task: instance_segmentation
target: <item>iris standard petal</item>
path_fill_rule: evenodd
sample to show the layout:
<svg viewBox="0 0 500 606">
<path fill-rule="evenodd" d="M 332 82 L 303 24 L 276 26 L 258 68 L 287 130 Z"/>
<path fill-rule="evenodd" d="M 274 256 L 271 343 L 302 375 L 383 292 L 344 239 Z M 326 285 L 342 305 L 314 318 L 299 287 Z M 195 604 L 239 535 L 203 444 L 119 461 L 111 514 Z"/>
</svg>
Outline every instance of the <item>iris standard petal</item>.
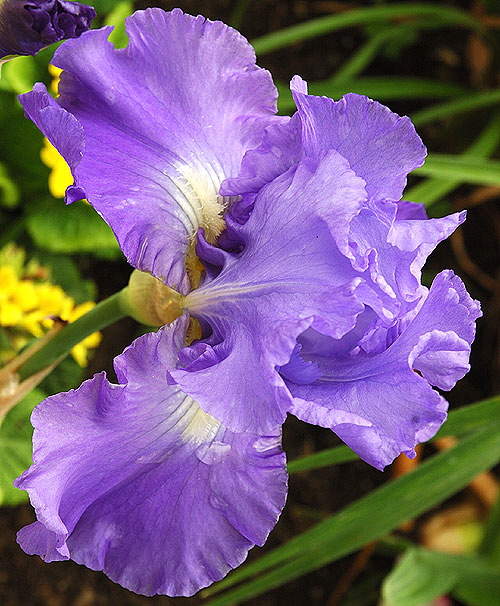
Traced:
<svg viewBox="0 0 500 606">
<path fill-rule="evenodd" d="M 190 595 L 220 578 L 243 561 L 252 545 L 262 545 L 276 522 L 285 501 L 287 478 L 279 428 L 264 435 L 231 433 L 176 387 L 166 385 L 166 372 L 184 333 L 175 326 L 139 338 L 114 362 L 120 385 L 109 384 L 103 372 L 86 382 L 77 390 L 50 397 L 34 410 L 34 464 L 17 481 L 18 487 L 28 491 L 39 521 L 19 531 L 19 541 L 25 552 L 38 554 L 48 561 L 70 558 L 95 570 L 102 570 L 114 581 L 135 592 L 145 594 Z"/>
<path fill-rule="evenodd" d="M 32 99 L 34 92 L 20 97 L 26 112 L 64 156 L 72 170 L 76 186 L 68 190 L 67 198 L 70 202 L 83 194 L 112 227 L 127 258 L 134 267 L 151 272 L 177 289 L 185 277 L 185 259 L 199 227 L 203 227 L 209 240 L 213 242 L 223 228 L 226 202 L 219 194 L 220 184 L 227 176 L 237 175 L 244 152 L 259 144 L 263 129 L 273 118 L 277 94 L 269 73 L 255 65 L 255 53 L 246 40 L 235 30 L 221 23 L 183 14 L 179 9 L 166 13 L 157 8 L 136 13 L 126 21 L 130 42 L 126 49 L 115 49 L 107 39 L 111 28 L 93 31 L 60 47 L 52 63 L 64 70 L 61 80 L 58 119 L 47 120 L 42 109 L 37 111 Z M 66 127 L 66 113 L 74 117 L 81 130 L 79 157 L 73 158 L 74 141 Z M 53 104 L 47 97 L 44 105 Z"/>
<path fill-rule="evenodd" d="M 228 221 L 229 228 L 223 244 L 230 248 L 240 224 L 244 224 L 252 212 L 259 189 L 304 158 L 316 159 L 333 150 L 346 160 L 348 167 L 365 182 L 367 197 L 352 222 L 340 224 L 348 226 L 348 234 L 339 247 L 360 274 L 365 286 L 364 301 L 389 325 L 409 311 L 425 292 L 420 283 L 422 265 L 432 249 L 464 220 L 465 212 L 436 220 L 428 220 L 422 206 L 420 210 L 410 203 L 398 201 L 406 181 L 407 173 L 422 164 L 425 156 L 425 148 L 408 118 L 398 116 L 382 105 L 360 95 L 347 95 L 338 102 L 328 98 L 308 95 L 305 82 L 296 76 L 291 83 L 298 110 L 289 121 L 268 126 L 262 144 L 245 155 L 240 176 L 224 181 L 221 191 L 229 195 L 244 194 L 233 206 L 230 215 L 234 222 Z M 338 229 L 339 222 L 337 218 L 330 223 L 333 232 Z"/>
<path fill-rule="evenodd" d="M 408 117 L 401 117 L 379 103 L 363 96 L 350 93 L 338 101 L 325 97 L 319 97 L 307 94 L 307 84 L 298 76 L 294 76 L 291 85 L 292 93 L 297 106 L 297 112 L 289 122 L 268 128 L 261 144 L 256 150 L 248 152 L 244 159 L 240 175 L 225 182 L 222 189 L 227 196 L 258 191 L 266 180 L 271 180 L 305 156 L 316 158 L 333 148 L 347 160 L 351 169 L 365 181 L 368 196 L 375 199 L 386 198 L 397 200 L 401 197 L 408 173 L 422 165 L 426 154 L 426 149 Z"/>
<path fill-rule="evenodd" d="M 423 164 L 427 151 L 409 118 L 399 116 L 381 104 L 364 96 L 351 93 L 347 94 L 339 101 L 307 94 L 307 85 L 298 75 L 292 79 L 291 88 L 301 118 L 303 154 L 315 155 L 329 148 L 335 149 L 348 160 L 350 166 L 354 172 L 365 180 L 368 196 L 374 198 L 386 198 L 398 200 L 401 196 L 406 183 L 407 174 Z"/>
</svg>

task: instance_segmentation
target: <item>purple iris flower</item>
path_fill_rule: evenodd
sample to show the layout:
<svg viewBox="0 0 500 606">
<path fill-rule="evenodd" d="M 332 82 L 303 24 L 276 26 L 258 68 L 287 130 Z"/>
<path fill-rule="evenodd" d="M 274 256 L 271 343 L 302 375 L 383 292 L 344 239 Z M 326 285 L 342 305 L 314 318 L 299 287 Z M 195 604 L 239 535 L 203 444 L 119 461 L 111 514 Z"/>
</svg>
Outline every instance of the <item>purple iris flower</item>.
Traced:
<svg viewBox="0 0 500 606">
<path fill-rule="evenodd" d="M 51 44 L 67 38 L 76 38 L 89 29 L 92 21 L 96 14 L 92 7 L 75 2 L 63 0 L 0 0 L 0 60 L 11 55 L 34 55 L 40 50 Z"/>
<path fill-rule="evenodd" d="M 446 417 L 446 401 L 430 385 L 447 390 L 466 373 L 479 305 L 468 296 L 461 281 L 449 271 L 438 274 L 430 290 L 421 285 L 421 269 L 429 253 L 464 220 L 464 213 L 428 220 L 421 205 L 400 201 L 407 173 L 422 164 L 426 151 L 409 120 L 362 96 L 348 95 L 339 101 L 307 95 L 305 83 L 297 77 L 291 82 L 298 110 L 291 119 L 274 116 L 276 93 L 268 72 L 256 67 L 254 51 L 236 31 L 220 23 L 151 8 L 128 19 L 129 47 L 116 51 L 108 41 L 109 27 L 88 33 L 58 49 L 52 63 L 64 70 L 57 101 L 39 84 L 21 100 L 27 114 L 59 150 L 70 165 L 76 183 L 67 190 L 68 203 L 85 196 L 112 227 L 129 262 L 179 293 L 179 319 L 138 339 L 114 361 L 118 385 L 99 374 L 74 391 L 49 397 L 34 410 L 34 464 L 17 480 L 17 486 L 28 491 L 39 520 L 19 532 L 22 549 L 47 561 L 71 559 L 105 573 L 113 580 L 140 594 L 190 595 L 221 577 L 244 560 L 250 547 L 264 543 L 285 502 L 287 480 L 284 455 L 280 447 L 281 425 L 288 413 L 332 429 L 366 461 L 381 469 L 402 451 L 413 457 L 415 444 L 431 437 Z"/>
</svg>

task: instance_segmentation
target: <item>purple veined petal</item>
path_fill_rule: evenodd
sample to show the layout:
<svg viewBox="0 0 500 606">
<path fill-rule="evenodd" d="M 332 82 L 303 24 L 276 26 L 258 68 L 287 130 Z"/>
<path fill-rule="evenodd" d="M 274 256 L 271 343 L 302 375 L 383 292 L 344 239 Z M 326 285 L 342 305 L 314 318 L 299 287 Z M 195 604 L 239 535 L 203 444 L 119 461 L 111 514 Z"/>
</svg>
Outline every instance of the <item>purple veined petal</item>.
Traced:
<svg viewBox="0 0 500 606">
<path fill-rule="evenodd" d="M 469 361 L 470 349 L 470 343 L 464 339 L 460 338 L 454 331 L 448 331 L 433 330 L 422 335 L 410 354 L 408 361 L 411 367 L 422 374 L 430 384 L 447 391 L 453 388 L 458 379 L 463 377 L 470 369 Z"/>
<path fill-rule="evenodd" d="M 224 265 L 217 277 L 204 283 L 185 298 L 185 309 L 202 317 L 226 317 L 225 313 L 214 310 L 224 303 L 238 302 L 248 297 L 257 302 L 262 295 L 270 299 L 277 293 L 281 304 L 275 304 L 276 312 L 287 314 L 287 309 L 293 310 L 292 315 L 296 317 L 299 310 L 302 318 L 314 316 L 315 328 L 320 325 L 337 338 L 345 334 L 347 324 L 351 329 L 352 319 L 357 316 L 361 308 L 342 325 L 339 317 L 329 319 L 330 315 L 342 316 L 344 312 L 337 310 L 335 305 L 324 300 L 325 289 L 354 289 L 360 281 L 358 273 L 354 271 L 344 252 L 348 247 L 350 225 L 361 209 L 366 199 L 364 182 L 350 170 L 346 161 L 333 150 L 317 160 L 307 158 L 263 188 L 247 223 L 241 227 L 239 234 L 243 244 L 243 252 L 233 255 L 222 252 L 218 254 Z M 203 261 L 206 255 L 205 250 L 197 250 Z M 324 308 L 324 313 L 319 313 L 318 308 Z"/>
<path fill-rule="evenodd" d="M 363 279 L 363 286 L 358 289 L 358 298 L 375 311 L 385 323 L 384 330 L 411 311 L 427 291 L 420 283 L 422 266 L 430 252 L 464 220 L 465 215 L 460 213 L 441 219 L 422 221 L 426 216 L 424 210 L 406 202 L 395 202 L 400 196 L 406 182 L 406 174 L 423 163 L 425 149 L 408 118 L 398 116 L 380 104 L 358 95 L 347 95 L 337 102 L 327 98 L 308 95 L 306 83 L 297 76 L 292 81 L 292 89 L 299 111 L 287 122 L 267 127 L 261 146 L 245 155 L 239 177 L 225 180 L 221 191 L 229 195 L 243 194 L 241 199 L 234 204 L 230 213 L 235 223 L 229 222 L 225 242 L 236 241 L 240 223 L 244 224 L 253 208 L 257 191 L 268 181 L 305 157 L 319 158 L 328 150 L 335 150 L 346 159 L 349 167 L 365 181 L 368 199 L 349 224 L 348 238 L 339 244 L 340 249 Z M 338 229 L 339 222 L 331 221 L 332 230 Z"/>
<path fill-rule="evenodd" d="M 2 0 L 0 4 L 0 60 L 11 55 L 34 55 L 42 49 L 51 44 L 67 38 L 76 38 L 89 28 L 96 13 L 92 7 L 76 2 L 61 0 Z"/>
<path fill-rule="evenodd" d="M 401 251 L 415 253 L 415 257 L 411 267 L 412 272 L 420 282 L 421 276 L 421 270 L 429 254 L 436 248 L 437 244 L 448 238 L 466 219 L 466 210 L 439 218 L 416 217 L 416 212 L 414 216 L 402 219 L 401 206 L 400 202 L 396 219 L 392 224 L 386 240 Z M 409 210 L 404 211 L 407 215 Z"/>
<path fill-rule="evenodd" d="M 32 418 L 34 426 L 34 464 L 17 481 L 17 486 L 28 491 L 39 521 L 19 531 L 18 540 L 24 550 L 50 561 L 70 558 L 95 570 L 101 570 L 114 581 L 135 592 L 143 594 L 190 595 L 219 579 L 245 559 L 249 549 L 256 544 L 262 545 L 275 524 L 285 502 L 287 479 L 284 456 L 280 444 L 280 429 L 261 435 L 232 433 L 204 411 L 176 386 L 167 386 L 166 373 L 178 347 L 183 322 L 146 335 L 137 340 L 114 361 L 120 385 L 110 384 L 102 373 L 83 383 L 80 389 L 50 397 L 36 408 Z"/>
<path fill-rule="evenodd" d="M 244 157 L 239 175 L 225 180 L 221 187 L 221 194 L 229 196 L 236 196 L 248 193 L 257 193 L 263 186 L 272 181 L 278 176 L 284 173 L 300 160 L 301 142 L 301 126 L 299 113 L 295 113 L 292 118 L 282 117 L 280 122 L 276 122 L 270 125 L 264 130 L 262 143 L 256 149 L 248 151 Z"/>
<path fill-rule="evenodd" d="M 475 322 L 482 314 L 479 302 L 471 298 L 460 278 L 450 270 L 445 270 L 436 276 L 428 294 L 419 305 L 415 313 L 402 320 L 399 336 L 395 333 L 387 351 L 397 350 L 396 346 L 409 351 L 408 365 L 419 373 L 432 385 L 444 390 L 450 390 L 469 370 L 468 360 L 471 346 L 475 336 Z"/>
<path fill-rule="evenodd" d="M 307 318 L 281 325 L 279 329 L 275 329 L 259 317 L 259 311 L 252 312 L 250 304 L 233 310 L 231 316 L 226 320 L 222 318 L 212 318 L 213 337 L 205 342 L 195 343 L 180 352 L 178 368 L 170 372 L 171 380 L 194 398 L 205 411 L 219 416 L 232 431 L 259 433 L 268 432 L 272 426 L 282 425 L 293 402 L 283 380 L 275 368 L 288 361 L 295 346 L 295 337 L 308 327 L 311 321 Z"/>
<path fill-rule="evenodd" d="M 406 175 L 423 164 L 426 153 L 426 149 L 408 117 L 400 117 L 381 104 L 366 97 L 352 93 L 347 94 L 340 100 L 336 102 L 326 97 L 318 97 L 307 94 L 307 85 L 299 76 L 295 76 L 291 83 L 291 90 L 301 116 L 302 126 L 302 143 L 305 155 L 316 155 L 327 149 L 334 149 L 347 159 L 352 170 L 365 181 L 368 196 L 375 199 L 386 198 L 398 200 L 401 196 L 406 183 Z"/>
<path fill-rule="evenodd" d="M 439 243 L 448 237 L 465 220 L 466 212 L 457 213 L 438 219 L 428 219 L 406 203 L 404 206 L 406 215 L 412 212 L 412 218 L 401 218 L 401 203 L 386 200 L 372 201 L 353 220 L 350 230 L 350 246 L 354 252 L 353 265 L 357 270 L 365 272 L 365 278 L 379 294 L 382 306 L 390 312 L 389 318 L 401 318 L 426 292 L 426 288 L 421 285 L 421 270 L 427 258 Z"/>
<path fill-rule="evenodd" d="M 428 217 L 424 204 L 420 203 L 413 202 L 405 200 L 400 200 L 397 205 L 397 213 L 396 218 L 399 220 L 423 220 L 428 219 Z"/>
<path fill-rule="evenodd" d="M 149 9 L 136 13 L 126 21 L 130 42 L 126 49 L 115 49 L 107 39 L 111 28 L 94 31 L 64 45 L 56 52 L 53 63 L 64 70 L 60 84 L 59 113 L 48 116 L 42 108 L 54 104 L 40 88 L 21 97 L 26 113 L 54 144 L 70 164 L 76 184 L 66 192 L 69 203 L 83 194 L 112 227 L 125 254 L 133 266 L 152 273 L 176 289 L 184 278 L 184 257 L 200 226 L 212 242 L 224 226 L 223 216 L 227 201 L 218 194 L 221 182 L 227 177 L 238 173 L 244 153 L 259 143 L 264 128 L 274 120 L 277 93 L 269 73 L 255 65 L 255 53 L 246 40 L 235 30 L 221 23 L 183 14 L 179 9 L 166 13 L 159 9 Z M 81 133 L 75 159 L 73 133 L 66 130 L 69 113 Z"/>
<path fill-rule="evenodd" d="M 302 343 L 297 343 L 287 364 L 279 368 L 280 375 L 293 383 L 300 385 L 307 385 L 313 383 L 322 376 L 322 373 L 318 366 L 313 362 L 304 360 L 300 355 L 302 348 Z"/>
<path fill-rule="evenodd" d="M 414 318 L 385 351 L 372 355 L 329 357 L 307 354 L 306 359 L 315 363 L 322 372 L 322 377 L 308 385 L 299 385 L 287 380 L 287 385 L 295 399 L 291 412 L 307 422 L 330 428 L 366 461 L 380 470 L 402 452 L 412 457 L 416 443 L 431 438 L 446 418 L 446 402 L 429 384 L 448 390 L 468 371 L 468 358 L 475 329 L 475 321 L 481 314 L 478 302 L 471 299 L 459 278 L 450 271 L 444 271 L 436 277 L 427 297 Z M 313 350 L 313 336 L 309 333 L 304 352 Z M 323 354 L 328 351 L 321 339 L 319 343 Z"/>
<path fill-rule="evenodd" d="M 349 261 L 339 250 L 346 245 L 349 225 L 365 198 L 364 183 L 350 170 L 342 157 L 331 151 L 319 161 L 307 159 L 268 185 L 260 192 L 249 220 L 241 228 L 240 235 L 246 244 L 240 254 L 221 253 L 225 263 L 218 275 L 187 295 L 183 302 L 184 309 L 211 327 L 212 333 L 203 345 L 195 344 L 182 352 L 178 369 L 171 371 L 172 379 L 206 411 L 219 419 L 233 431 L 263 432 L 283 421 L 292 400 L 275 368 L 290 361 L 298 335 L 310 326 L 338 339 L 352 329 L 365 304 L 358 299 L 358 290 L 364 286 Z M 202 259 L 205 252 L 198 247 Z"/>
<path fill-rule="evenodd" d="M 266 180 L 271 180 L 305 156 L 316 158 L 332 149 L 341 154 L 348 162 L 351 169 L 366 182 L 366 188 L 369 198 L 377 199 L 384 198 L 398 200 L 401 196 L 406 183 L 407 174 L 423 164 L 426 150 L 408 117 L 400 117 L 381 104 L 366 97 L 351 93 L 346 95 L 338 101 L 325 97 L 319 97 L 307 94 L 307 85 L 298 75 L 291 81 L 291 89 L 298 110 L 289 122 L 269 127 L 265 133 L 263 141 L 257 149 L 246 152 L 239 177 L 229 179 L 223 184 L 222 191 L 227 195 L 235 195 L 258 191 Z"/>
</svg>

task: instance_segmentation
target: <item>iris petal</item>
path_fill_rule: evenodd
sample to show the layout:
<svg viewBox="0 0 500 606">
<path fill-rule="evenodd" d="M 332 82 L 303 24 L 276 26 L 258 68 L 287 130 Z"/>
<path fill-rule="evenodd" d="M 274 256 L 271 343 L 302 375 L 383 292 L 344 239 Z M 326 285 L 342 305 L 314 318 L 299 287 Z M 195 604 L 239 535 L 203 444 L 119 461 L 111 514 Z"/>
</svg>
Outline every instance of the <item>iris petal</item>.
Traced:
<svg viewBox="0 0 500 606">
<path fill-rule="evenodd" d="M 232 433 L 176 387 L 166 385 L 166 372 L 184 335 L 184 327 L 179 324 L 139 338 L 114 362 L 120 385 L 110 384 L 103 373 L 84 383 L 78 390 L 52 396 L 34 410 L 34 464 L 17 482 L 18 487 L 27 490 L 37 512 L 38 522 L 19 531 L 19 542 L 26 552 L 39 554 L 47 561 L 70 558 L 95 570 L 102 570 L 113 580 L 135 592 L 145 594 L 190 595 L 220 578 L 243 561 L 249 549 L 256 544 L 262 545 L 276 522 L 286 497 L 286 471 L 278 427 L 264 435 Z"/>
<path fill-rule="evenodd" d="M 287 380 L 287 385 L 295 398 L 291 413 L 308 422 L 331 428 L 367 462 L 381 469 L 402 452 L 413 456 L 416 443 L 431 438 L 446 417 L 447 402 L 430 387 L 428 382 L 449 390 L 468 370 L 467 360 L 474 335 L 474 322 L 481 315 L 479 305 L 469 297 L 462 282 L 450 271 L 444 271 L 436 277 L 428 295 L 417 314 L 385 350 L 372 355 L 342 356 L 307 354 L 307 359 L 317 364 L 324 375 L 311 385 L 297 385 Z M 308 352 L 314 351 L 314 343 L 308 342 Z M 413 371 L 419 370 L 423 377 Z"/>
<path fill-rule="evenodd" d="M 277 93 L 268 72 L 255 66 L 255 52 L 240 34 L 224 24 L 186 15 L 178 9 L 166 14 L 158 8 L 136 13 L 127 20 L 128 48 L 116 50 L 107 39 L 111 28 L 93 31 L 60 47 L 52 62 L 63 70 L 57 102 L 51 100 L 40 84 L 35 92 L 20 97 L 26 112 L 67 160 L 76 182 L 66 193 L 69 202 L 84 196 L 112 227 L 127 258 L 134 267 L 152 273 L 174 288 L 187 288 L 185 260 L 198 228 L 203 227 L 212 241 L 222 229 L 226 201 L 219 195 L 220 184 L 227 176 L 237 175 L 244 152 L 258 144 L 264 127 L 273 120 Z"/>
</svg>

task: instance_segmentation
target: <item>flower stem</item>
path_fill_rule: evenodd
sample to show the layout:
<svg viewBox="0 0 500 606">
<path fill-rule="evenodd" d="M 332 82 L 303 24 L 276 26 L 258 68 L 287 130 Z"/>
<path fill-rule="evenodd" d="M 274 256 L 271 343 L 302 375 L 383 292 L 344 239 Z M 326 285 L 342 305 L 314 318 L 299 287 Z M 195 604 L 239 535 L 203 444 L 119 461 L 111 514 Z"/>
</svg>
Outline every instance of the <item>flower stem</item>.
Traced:
<svg viewBox="0 0 500 606">
<path fill-rule="evenodd" d="M 64 328 L 41 348 L 21 366 L 18 372 L 21 380 L 25 379 L 43 369 L 57 360 L 64 358 L 74 346 L 91 334 L 102 329 L 128 315 L 122 307 L 122 296 L 127 287 L 97 304 L 97 305 L 88 312 Z"/>
</svg>

